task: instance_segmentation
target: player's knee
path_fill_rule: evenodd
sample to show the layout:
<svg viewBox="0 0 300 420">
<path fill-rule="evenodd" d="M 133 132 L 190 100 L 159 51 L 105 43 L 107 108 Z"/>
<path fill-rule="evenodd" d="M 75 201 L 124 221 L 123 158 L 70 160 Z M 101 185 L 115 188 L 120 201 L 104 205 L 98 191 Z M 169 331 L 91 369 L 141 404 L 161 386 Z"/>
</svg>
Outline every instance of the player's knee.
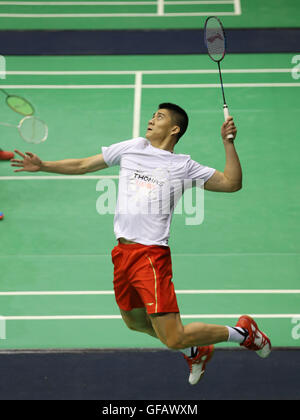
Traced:
<svg viewBox="0 0 300 420">
<path fill-rule="evenodd" d="M 134 321 L 126 320 L 125 323 L 128 329 L 135 331 L 138 331 L 136 323 Z"/>
<path fill-rule="evenodd" d="M 140 322 L 138 322 L 135 320 L 126 320 L 125 323 L 128 328 L 129 329 L 133 331 L 144 332 L 148 332 L 148 325 L 144 323 Z"/>
</svg>

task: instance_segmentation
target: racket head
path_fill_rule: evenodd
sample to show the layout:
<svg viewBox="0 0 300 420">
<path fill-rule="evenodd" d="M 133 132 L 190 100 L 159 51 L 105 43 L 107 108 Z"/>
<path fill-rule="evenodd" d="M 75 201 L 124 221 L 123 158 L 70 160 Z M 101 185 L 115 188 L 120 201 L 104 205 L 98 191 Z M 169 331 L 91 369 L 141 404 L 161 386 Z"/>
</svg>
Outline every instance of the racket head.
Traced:
<svg viewBox="0 0 300 420">
<path fill-rule="evenodd" d="M 14 111 L 24 116 L 29 116 L 33 115 L 35 111 L 34 108 L 30 102 L 23 98 L 19 96 L 13 95 L 8 95 L 6 98 L 6 102 L 9 107 Z"/>
<path fill-rule="evenodd" d="M 224 29 L 222 24 L 219 18 L 215 16 L 211 16 L 206 19 L 204 30 L 204 40 L 210 57 L 213 61 L 218 62 L 222 61 L 225 55 L 226 51 L 226 37 Z"/>
<path fill-rule="evenodd" d="M 45 122 L 36 117 L 32 116 L 26 116 L 19 122 L 18 129 L 21 137 L 28 143 L 34 144 L 38 144 L 43 142 L 47 139 L 48 135 L 48 127 Z"/>
</svg>

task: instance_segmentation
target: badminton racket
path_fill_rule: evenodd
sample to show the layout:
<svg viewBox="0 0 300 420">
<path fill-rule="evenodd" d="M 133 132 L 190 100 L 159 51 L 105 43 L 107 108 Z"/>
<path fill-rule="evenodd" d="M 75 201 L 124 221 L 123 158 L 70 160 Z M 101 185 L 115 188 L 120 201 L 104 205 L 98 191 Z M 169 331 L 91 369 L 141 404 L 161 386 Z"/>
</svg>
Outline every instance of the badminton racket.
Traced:
<svg viewBox="0 0 300 420">
<path fill-rule="evenodd" d="M 228 106 L 226 102 L 224 89 L 222 77 L 221 67 L 220 62 L 224 59 L 226 51 L 226 38 L 224 29 L 222 24 L 220 20 L 215 16 L 211 16 L 206 19 L 204 30 L 204 38 L 208 53 L 211 59 L 218 64 L 218 68 L 219 72 L 221 88 L 222 92 L 224 117 L 225 121 L 226 121 L 229 115 L 229 111 Z M 229 134 L 227 137 L 229 140 L 234 138 L 233 134 Z"/>
<path fill-rule="evenodd" d="M 0 122 L 0 125 L 17 128 L 22 139 L 29 143 L 38 144 L 43 142 L 47 139 L 48 135 L 48 127 L 45 122 L 36 117 L 32 116 L 26 116 L 20 121 L 18 125 L 10 124 L 11 123 Z"/>
<path fill-rule="evenodd" d="M 6 97 L 6 104 L 14 111 L 24 116 L 29 116 L 33 115 L 35 111 L 33 106 L 29 101 L 22 97 L 15 95 L 11 95 L 7 93 L 4 89 L 0 89 L 0 90 Z"/>
</svg>

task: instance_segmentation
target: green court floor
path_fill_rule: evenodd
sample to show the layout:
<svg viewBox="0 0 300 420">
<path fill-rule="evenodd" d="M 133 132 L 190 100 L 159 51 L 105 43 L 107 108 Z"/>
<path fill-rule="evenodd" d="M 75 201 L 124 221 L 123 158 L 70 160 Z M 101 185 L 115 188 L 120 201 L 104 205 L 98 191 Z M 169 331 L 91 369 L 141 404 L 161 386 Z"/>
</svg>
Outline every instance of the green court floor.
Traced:
<svg viewBox="0 0 300 420">
<path fill-rule="evenodd" d="M 230 28 L 285 27 L 298 27 L 300 14 L 299 4 L 298 0 L 205 0 L 148 0 L 94 1 L 90 2 L 80 1 L 55 2 L 51 1 L 39 1 L 29 2 L 24 0 L 7 2 L 0 1 L 0 19 L 1 29 L 138 29 L 197 28 L 203 28 L 205 17 L 209 15 L 217 15 L 221 17 L 225 26 Z"/>
<path fill-rule="evenodd" d="M 233 194 L 205 192 L 204 221 L 201 225 L 191 226 L 186 224 L 186 214 L 174 214 L 170 244 L 172 252 L 174 281 L 184 323 L 196 321 L 233 325 L 240 314 L 247 313 L 255 315 L 263 329 L 270 335 L 274 346 L 300 346 L 299 236 L 299 150 L 298 127 L 300 82 L 292 78 L 292 54 L 268 55 L 229 55 L 224 62 L 224 78 L 227 100 L 238 129 L 236 144 L 244 172 L 243 190 Z M 110 252 L 115 243 L 112 214 L 99 215 L 95 208 L 100 194 L 96 185 L 107 178 L 117 186 L 118 167 L 85 176 L 69 177 L 46 173 L 14 173 L 8 162 L 0 162 L 0 209 L 6 216 L 0 223 L 0 315 L 6 320 L 6 339 L 0 339 L 0 348 L 64 348 L 163 347 L 156 339 L 129 330 L 122 324 L 112 291 L 112 268 Z M 167 101 L 178 103 L 186 109 L 190 117 L 190 128 L 176 148 L 176 152 L 190 154 L 193 159 L 220 170 L 224 170 L 224 152 L 219 133 L 223 119 L 221 94 L 214 66 L 206 56 L 141 56 L 129 57 L 7 57 L 7 78 L 0 81 L 0 85 L 10 92 L 26 96 L 36 107 L 38 116 L 46 121 L 49 127 L 49 137 L 45 143 L 33 146 L 24 143 L 14 128 L 0 127 L 2 148 L 36 152 L 43 160 L 86 157 L 101 152 L 101 146 L 131 138 L 135 134 L 143 135 L 148 120 L 160 102 Z M 0 120 L 17 124 L 20 119 L 5 104 L 2 97 Z"/>
</svg>

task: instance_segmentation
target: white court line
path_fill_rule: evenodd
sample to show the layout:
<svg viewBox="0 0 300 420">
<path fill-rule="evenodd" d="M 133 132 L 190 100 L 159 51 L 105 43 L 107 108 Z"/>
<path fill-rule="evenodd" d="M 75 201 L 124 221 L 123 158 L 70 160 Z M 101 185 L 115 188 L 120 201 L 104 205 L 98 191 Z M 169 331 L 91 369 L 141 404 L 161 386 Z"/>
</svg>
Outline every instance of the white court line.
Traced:
<svg viewBox="0 0 300 420">
<path fill-rule="evenodd" d="M 213 319 L 228 318 L 238 318 L 243 314 L 195 314 L 193 315 L 181 315 L 181 318 L 186 319 L 194 318 L 197 319 L 207 318 L 210 319 L 215 318 Z M 251 317 L 256 318 L 274 319 L 299 318 L 300 314 L 250 314 Z"/>
<path fill-rule="evenodd" d="M 231 289 L 233 290 L 225 289 L 207 290 L 201 289 L 203 290 L 176 290 L 177 295 L 178 294 L 300 294 L 300 289 Z"/>
<path fill-rule="evenodd" d="M 6 88 L 7 89 L 68 89 L 120 89 L 134 89 L 136 85 L 132 84 L 128 84 L 130 85 L 123 84 L 119 85 L 115 84 L 117 85 L 0 85 L 2 89 Z"/>
<path fill-rule="evenodd" d="M 96 180 L 108 178 L 111 179 L 119 179 L 119 175 L 93 175 L 95 176 L 89 175 L 60 175 L 56 176 L 0 176 L 0 180 L 5 181 L 18 181 L 22 180 L 26 181 L 31 180 Z"/>
<path fill-rule="evenodd" d="M 18 321 L 21 320 L 101 320 L 99 319 L 111 320 L 115 319 L 120 320 L 122 319 L 121 315 L 59 315 L 57 316 L 1 316 L 1 318 L 7 321 L 14 320 Z M 182 319 L 224 319 L 238 318 L 243 314 L 198 314 L 184 315 L 180 314 Z M 300 314 L 250 314 L 250 316 L 254 318 L 277 319 L 281 319 L 300 318 Z"/>
<path fill-rule="evenodd" d="M 117 5 L 157 5 L 160 0 L 155 1 L 99 1 L 80 1 L 76 2 L 72 1 L 43 1 L 37 2 L 23 1 L 0 1 L 0 6 L 5 5 L 10 5 L 33 6 L 64 6 L 68 5 L 73 6 L 83 6 L 108 5 L 112 6 Z M 202 5 L 200 4 L 206 5 L 215 4 L 213 5 L 226 4 L 235 4 L 238 0 L 222 0 L 202 1 L 204 0 L 170 1 L 167 0 L 163 2 L 166 4 L 175 5 L 179 4 L 182 5 Z"/>
<path fill-rule="evenodd" d="M 240 0 L 234 0 L 234 7 L 235 15 L 239 15 L 238 16 L 242 14 L 241 8 L 241 4 Z"/>
<path fill-rule="evenodd" d="M 86 70 L 72 71 L 12 71 L 6 71 L 6 75 L 45 75 L 49 76 L 64 75 L 68 76 L 73 75 L 134 75 L 138 72 L 140 72 L 144 75 L 177 74 L 217 74 L 220 72 L 218 70 L 208 69 L 204 69 L 200 70 L 196 69 L 190 70 L 151 70 L 115 71 L 90 71 Z M 263 69 L 222 69 L 222 73 L 235 74 L 242 74 L 247 73 L 251 74 L 270 73 L 291 73 L 291 68 L 265 68 Z"/>
<path fill-rule="evenodd" d="M 295 256 L 299 257 L 300 253 L 273 253 L 271 252 L 267 253 L 201 253 L 186 253 L 182 254 L 172 253 L 173 257 L 205 257 L 268 257 Z M 32 254 L 18 254 L 16 255 L 0 255 L 0 258 L 14 258 L 12 259 L 21 258 L 66 258 L 84 258 L 88 257 L 99 258 L 103 257 L 106 258 L 111 258 L 111 254 Z"/>
<path fill-rule="evenodd" d="M 68 90 L 73 89 L 128 89 L 134 89 L 136 85 L 127 85 L 120 85 L 0 85 L 2 89 L 51 89 L 64 89 Z M 230 88 L 246 88 L 250 87 L 254 88 L 269 87 L 300 87 L 300 83 L 293 82 L 291 83 L 225 83 L 223 87 Z M 162 88 L 175 88 L 173 89 L 182 88 L 220 88 L 220 83 L 216 84 L 146 84 L 142 85 L 142 88 L 151 88 L 155 89 Z"/>
<path fill-rule="evenodd" d="M 232 257 L 245 256 L 249 257 L 250 256 L 256 256 L 254 257 L 261 256 L 281 256 L 285 255 L 286 256 L 300 256 L 300 253 L 274 253 L 268 252 L 270 253 L 201 253 L 203 254 L 195 253 L 176 254 L 172 254 L 173 256 L 180 257 L 196 257 L 203 256 L 201 257 L 222 256 L 228 256 Z"/>
<path fill-rule="evenodd" d="M 136 73 L 135 80 L 134 101 L 133 122 L 133 138 L 138 137 L 140 132 L 140 121 L 141 107 L 142 87 L 142 72 L 137 71 Z"/>
<path fill-rule="evenodd" d="M 217 5 L 229 4 L 233 5 L 236 0 L 226 0 L 204 1 L 200 1 L 202 0 L 196 1 L 198 0 L 193 1 L 193 0 L 192 1 L 186 0 L 188 1 L 182 0 L 184 1 L 171 1 L 165 0 L 164 3 L 166 5 L 203 5 L 212 5 L 210 4 Z"/>
<path fill-rule="evenodd" d="M 81 18 L 118 17 L 156 17 L 160 16 L 156 13 L 109 13 L 105 14 L 101 13 L 87 14 L 89 13 L 81 14 L 26 14 L 0 13 L 0 18 Z M 217 12 L 210 12 L 196 13 L 190 12 L 192 13 L 165 13 L 162 17 L 179 17 L 214 16 Z M 234 16 L 237 14 L 234 12 L 218 12 L 218 16 Z"/>
<path fill-rule="evenodd" d="M 167 2 L 164 3 L 164 0 L 158 0 L 157 3 L 157 12 L 158 16 L 163 16 L 164 14 L 164 7 L 166 3 L 167 5 Z"/>
<path fill-rule="evenodd" d="M 223 86 L 227 88 L 242 88 L 255 87 L 259 88 L 266 87 L 300 87 L 300 83 L 224 83 Z M 190 88 L 220 88 L 220 84 L 146 84 L 141 87 L 149 89 L 150 88 L 154 89 L 167 88 L 171 88 L 176 89 L 181 88 L 185 89 Z"/>
<path fill-rule="evenodd" d="M 300 294 L 300 289 L 234 289 L 230 290 L 228 289 L 222 290 L 224 289 L 207 290 L 204 289 L 200 290 L 175 290 L 176 294 L 180 295 L 185 294 Z M 29 291 L 7 292 L 0 292 L 0 296 L 56 296 L 91 295 L 114 295 L 114 290 L 104 291 Z"/>
</svg>

